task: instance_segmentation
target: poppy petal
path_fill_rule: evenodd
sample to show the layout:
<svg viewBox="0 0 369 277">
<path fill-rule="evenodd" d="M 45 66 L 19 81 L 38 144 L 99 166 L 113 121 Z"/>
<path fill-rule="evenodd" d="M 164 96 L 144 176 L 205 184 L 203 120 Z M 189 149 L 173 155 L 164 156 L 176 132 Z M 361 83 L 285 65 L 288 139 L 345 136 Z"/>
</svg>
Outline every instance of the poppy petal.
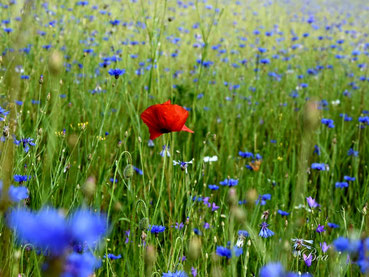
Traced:
<svg viewBox="0 0 369 277">
<path fill-rule="evenodd" d="M 186 110 L 182 107 L 178 105 L 164 105 L 161 107 L 161 111 L 162 119 L 161 117 L 162 126 L 166 129 L 170 131 L 176 132 L 181 131 L 186 121 L 189 114 L 187 110 Z"/>
<path fill-rule="evenodd" d="M 174 132 L 184 131 L 192 133 L 194 132 L 184 125 L 189 114 L 187 110 L 182 107 L 178 105 L 173 105 L 169 99 L 166 103 L 153 105 L 149 107 L 141 114 L 141 118 L 146 125 L 148 126 L 150 134 L 150 139 L 154 139 L 165 133 Z"/>
<path fill-rule="evenodd" d="M 184 125 L 182 129 L 180 130 L 182 131 L 191 132 L 189 133 L 194 133 L 194 131 L 188 128 L 188 127 Z"/>
</svg>

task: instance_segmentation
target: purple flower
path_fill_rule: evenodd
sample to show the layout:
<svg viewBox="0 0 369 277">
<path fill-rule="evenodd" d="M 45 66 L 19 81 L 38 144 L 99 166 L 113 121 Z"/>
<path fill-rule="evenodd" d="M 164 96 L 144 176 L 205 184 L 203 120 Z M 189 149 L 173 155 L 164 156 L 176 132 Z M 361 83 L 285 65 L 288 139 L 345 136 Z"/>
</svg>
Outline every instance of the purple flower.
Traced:
<svg viewBox="0 0 369 277">
<path fill-rule="evenodd" d="M 310 196 L 306 198 L 307 201 L 310 208 L 315 208 L 319 206 L 321 206 L 314 200 L 316 199 L 314 199 Z"/>
<path fill-rule="evenodd" d="M 310 253 L 307 257 L 304 252 L 303 256 L 303 260 L 304 258 L 305 264 L 309 267 L 310 267 L 312 262 L 312 256 Z"/>
<path fill-rule="evenodd" d="M 196 277 L 197 275 L 197 268 L 196 270 L 193 266 L 191 269 L 191 273 L 193 277 Z"/>
<path fill-rule="evenodd" d="M 321 233 L 327 230 L 324 229 L 324 225 L 320 225 L 320 223 L 316 229 L 316 232 Z"/>
<path fill-rule="evenodd" d="M 27 138 L 19 140 L 16 140 L 15 136 L 14 139 L 14 144 L 18 145 L 17 146 L 21 144 L 23 147 L 25 153 L 29 153 L 28 152 L 30 148 L 29 146 L 35 146 L 36 144 L 34 143 L 32 138 Z"/>
<path fill-rule="evenodd" d="M 327 252 L 327 250 L 328 250 L 330 246 L 326 244 L 328 243 L 324 242 L 322 243 L 320 243 L 320 247 L 321 247 L 323 253 Z"/>
<path fill-rule="evenodd" d="M 259 233 L 259 237 L 260 236 L 264 238 L 267 238 L 274 235 L 274 232 L 269 229 L 268 228 L 269 224 L 265 223 L 267 222 L 262 222 L 264 223 L 260 224 L 261 229 Z"/>
<path fill-rule="evenodd" d="M 181 228 L 182 230 L 184 226 L 183 222 L 180 223 L 176 222 L 175 229 L 181 230 Z"/>
<path fill-rule="evenodd" d="M 219 209 L 219 205 L 218 207 L 213 201 L 212 206 L 212 210 L 213 212 Z"/>
</svg>

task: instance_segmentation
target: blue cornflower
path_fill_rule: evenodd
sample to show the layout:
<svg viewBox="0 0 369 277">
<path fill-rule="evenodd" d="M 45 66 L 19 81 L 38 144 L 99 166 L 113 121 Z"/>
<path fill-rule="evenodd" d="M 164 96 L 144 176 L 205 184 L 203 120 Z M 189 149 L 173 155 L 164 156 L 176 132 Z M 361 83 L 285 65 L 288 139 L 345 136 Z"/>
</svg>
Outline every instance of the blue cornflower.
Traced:
<svg viewBox="0 0 369 277">
<path fill-rule="evenodd" d="M 328 222 L 328 224 L 327 224 L 329 227 L 334 229 L 335 228 L 339 228 L 339 225 L 337 224 Z"/>
<path fill-rule="evenodd" d="M 11 201 L 16 203 L 29 197 L 29 193 L 27 188 L 22 186 L 16 187 L 12 185 L 9 187 L 8 194 L 9 198 Z M 0 179 L 0 198 L 2 193 L 3 187 L 3 183 Z"/>
<path fill-rule="evenodd" d="M 239 156 L 243 157 L 244 158 L 254 158 L 254 157 L 253 153 L 249 152 L 245 152 L 239 151 Z"/>
<path fill-rule="evenodd" d="M 98 241 L 106 234 L 108 230 L 107 221 L 105 216 L 101 215 L 85 209 L 82 209 L 77 211 L 70 217 L 68 221 L 68 225 L 72 234 L 72 238 L 76 241 L 80 241 L 85 243 L 90 247 L 95 246 Z"/>
<path fill-rule="evenodd" d="M 360 152 L 353 150 L 355 149 L 350 148 L 347 153 L 348 157 L 349 156 L 357 157 L 359 153 Z"/>
<path fill-rule="evenodd" d="M 164 232 L 166 228 L 165 226 L 156 225 L 152 225 L 150 228 L 150 232 L 154 234 L 156 234 Z"/>
<path fill-rule="evenodd" d="M 121 259 L 122 256 L 120 255 L 122 254 L 116 255 L 109 253 L 108 254 L 107 258 L 112 260 Z M 104 258 L 106 258 L 106 255 L 104 255 Z"/>
<path fill-rule="evenodd" d="M 29 192 L 27 188 L 22 186 L 14 187 L 16 186 L 11 185 L 9 188 L 8 194 L 11 201 L 16 203 L 28 198 L 29 196 Z M 0 195 L 1 193 L 1 188 L 0 190 Z M 1 184 L 2 186 L 2 183 Z"/>
<path fill-rule="evenodd" d="M 148 147 L 154 147 L 155 144 L 154 144 L 153 140 L 149 139 L 148 143 Z"/>
<path fill-rule="evenodd" d="M 113 26 L 119 25 L 120 24 L 120 20 L 116 19 L 114 20 L 110 20 L 109 23 Z"/>
<path fill-rule="evenodd" d="M 281 263 L 277 262 L 275 263 L 270 263 L 264 266 L 260 271 L 260 277 L 280 277 L 285 276 L 285 271 Z"/>
<path fill-rule="evenodd" d="M 168 271 L 168 273 L 163 273 L 162 277 L 188 277 L 188 275 L 183 271 L 177 271 L 172 273 L 171 271 Z"/>
<path fill-rule="evenodd" d="M 335 185 L 336 188 L 347 188 L 348 187 L 348 183 L 346 182 L 336 182 Z"/>
<path fill-rule="evenodd" d="M 92 49 L 83 49 L 83 52 L 86 54 L 91 54 L 95 51 Z M 79 64 L 80 68 L 81 68 L 84 66 L 81 64 Z"/>
<path fill-rule="evenodd" d="M 5 117 L 9 114 L 9 111 L 7 111 L 3 108 L 0 106 L 0 121 L 5 121 Z"/>
<path fill-rule="evenodd" d="M 230 258 L 232 257 L 232 251 L 229 249 L 225 247 L 221 246 L 217 246 L 216 250 L 216 254 L 219 256 L 225 257 L 229 259 Z"/>
<path fill-rule="evenodd" d="M 14 30 L 11 28 L 9 28 L 5 27 L 7 28 L 3 28 L 4 31 L 9 34 L 10 33 Z"/>
<path fill-rule="evenodd" d="M 81 254 L 73 252 L 66 258 L 65 269 L 64 273 L 60 275 L 62 276 L 60 277 L 65 277 L 80 276 L 78 277 L 87 276 L 91 276 L 94 272 L 100 265 L 100 260 L 96 259 L 92 253 L 88 252 Z"/>
<path fill-rule="evenodd" d="M 248 237 L 249 235 L 249 233 L 245 230 L 239 230 L 238 232 L 238 236 Z"/>
<path fill-rule="evenodd" d="M 336 250 L 342 252 L 343 252 L 349 249 L 350 242 L 349 239 L 342 237 L 340 237 L 333 241 L 333 244 Z"/>
<path fill-rule="evenodd" d="M 312 169 L 315 169 L 321 171 L 325 171 L 327 169 L 327 165 L 323 163 L 312 163 L 311 166 Z"/>
<path fill-rule="evenodd" d="M 261 155 L 257 153 L 255 156 L 256 160 L 262 160 L 262 156 Z"/>
<path fill-rule="evenodd" d="M 14 175 L 14 181 L 20 183 L 25 182 L 29 180 L 30 180 L 31 176 L 23 175 Z"/>
<path fill-rule="evenodd" d="M 279 209 L 278 212 L 281 216 L 288 216 L 290 213 L 287 212 Z"/>
<path fill-rule="evenodd" d="M 258 204 L 260 203 L 261 206 L 265 205 L 267 200 L 270 200 L 271 198 L 271 194 L 265 194 L 263 195 L 259 195 L 259 197 L 256 201 L 255 203 Z"/>
<path fill-rule="evenodd" d="M 265 222 L 264 222 L 260 224 L 261 229 L 259 233 L 259 237 L 260 236 L 264 238 L 267 238 L 274 235 L 274 232 L 269 229 L 268 228 L 269 224 L 268 224 Z"/>
<path fill-rule="evenodd" d="M 369 116 L 362 116 L 364 117 L 359 117 L 358 119 L 359 123 L 363 123 L 364 124 L 369 125 Z"/>
<path fill-rule="evenodd" d="M 320 149 L 318 145 L 315 145 L 314 148 L 314 152 L 313 153 L 318 155 L 319 157 L 320 153 Z"/>
<path fill-rule="evenodd" d="M 19 140 L 16 140 L 15 136 L 14 138 L 14 142 L 17 146 L 21 144 L 23 147 L 25 153 L 29 153 L 28 152 L 30 148 L 29 146 L 35 146 L 36 144 L 34 143 L 32 138 L 27 138 Z"/>
<path fill-rule="evenodd" d="M 84 6 L 88 5 L 89 2 L 87 1 L 80 1 L 75 4 L 78 6 Z"/>
<path fill-rule="evenodd" d="M 49 209 L 45 208 L 37 212 L 30 211 L 24 208 L 11 211 L 8 218 L 8 224 L 10 228 L 16 231 L 15 233 L 18 240 L 22 243 L 29 243 L 44 251 L 48 251 L 54 255 L 61 255 L 67 247 L 70 241 L 70 234 L 68 233 L 68 229 L 65 218 L 57 211 L 53 209 Z"/>
<path fill-rule="evenodd" d="M 268 58 L 264 58 L 260 60 L 260 63 L 263 64 L 270 64 L 270 60 Z"/>
<path fill-rule="evenodd" d="M 355 177 L 345 176 L 344 175 L 344 180 L 347 181 L 354 181 L 357 179 Z"/>
<path fill-rule="evenodd" d="M 210 185 L 212 184 L 208 185 L 209 189 L 214 190 L 218 190 L 219 188 L 219 186 L 215 185 Z"/>
<path fill-rule="evenodd" d="M 119 77 L 119 76 L 124 74 L 125 73 L 125 69 L 109 69 L 108 73 L 112 76 L 114 76 L 117 80 Z"/>
<path fill-rule="evenodd" d="M 232 187 L 238 185 L 238 180 L 236 179 L 227 179 L 227 178 L 223 181 L 222 181 L 219 183 L 220 185 Z"/>
<path fill-rule="evenodd" d="M 323 118 L 322 120 L 321 118 L 321 123 L 327 126 L 329 127 L 327 128 L 332 128 L 336 127 L 334 125 L 334 121 L 331 119 L 327 119 Z"/>
<path fill-rule="evenodd" d="M 160 156 L 163 157 L 166 155 L 168 157 L 170 157 L 170 150 L 169 152 L 170 146 L 163 145 L 162 150 L 160 153 Z"/>
<path fill-rule="evenodd" d="M 143 171 L 140 169 L 134 166 L 132 166 L 135 172 L 136 171 L 139 175 L 143 175 Z"/>
</svg>

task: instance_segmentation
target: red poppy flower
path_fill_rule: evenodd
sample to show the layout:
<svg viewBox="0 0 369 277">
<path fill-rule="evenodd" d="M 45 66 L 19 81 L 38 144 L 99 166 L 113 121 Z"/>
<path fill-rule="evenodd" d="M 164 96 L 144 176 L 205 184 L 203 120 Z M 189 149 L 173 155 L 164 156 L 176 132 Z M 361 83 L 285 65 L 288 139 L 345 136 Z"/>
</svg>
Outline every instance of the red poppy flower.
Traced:
<svg viewBox="0 0 369 277">
<path fill-rule="evenodd" d="M 157 104 L 149 107 L 141 114 L 141 118 L 146 125 L 148 126 L 150 134 L 150 139 L 153 140 L 158 137 L 165 133 L 174 132 L 184 131 L 192 133 L 195 133 L 187 127 L 185 123 L 189 114 L 187 110 L 180 106 L 171 103 L 169 99 L 168 101 L 162 104 Z"/>
</svg>

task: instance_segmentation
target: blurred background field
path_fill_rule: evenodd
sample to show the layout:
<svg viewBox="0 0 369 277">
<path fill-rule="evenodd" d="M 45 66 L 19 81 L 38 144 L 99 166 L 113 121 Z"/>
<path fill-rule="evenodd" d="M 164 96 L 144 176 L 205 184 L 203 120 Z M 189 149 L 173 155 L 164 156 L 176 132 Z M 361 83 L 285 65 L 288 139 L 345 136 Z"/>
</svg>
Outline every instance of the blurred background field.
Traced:
<svg viewBox="0 0 369 277">
<path fill-rule="evenodd" d="M 29 195 L 17 203 L 9 203 L 2 194 L 1 237 L 0 271 L 5 276 L 42 276 L 50 257 L 36 248 L 17 241 L 7 222 L 10 209 L 53 207 L 66 216 L 83 207 L 105 215 L 110 226 L 99 246 L 89 249 L 100 262 L 87 273 L 70 273 L 64 276 L 87 276 L 94 272 L 98 276 L 160 276 L 170 271 L 174 276 L 214 276 L 285 276 L 259 273 L 262 267 L 273 262 L 280 262 L 288 272 L 308 272 L 314 276 L 358 276 L 369 271 L 367 202 L 369 195 L 367 158 L 369 154 L 368 139 L 369 112 L 368 99 L 368 26 L 369 6 L 366 1 L 230 1 L 123 0 L 119 1 L 13 1 L 0 4 L 0 51 L 0 122 L 3 132 L 1 139 L 1 173 L 5 191 L 10 185 L 26 187 Z M 186 124 L 194 133 L 168 133 L 150 142 L 147 126 L 140 120 L 140 114 L 149 106 L 170 100 L 190 111 Z M 354 249 L 341 249 L 331 244 L 342 235 L 361 245 Z M 29 176 L 17 185 L 14 175 Z M 154 226 L 166 227 L 155 234 Z M 312 251 L 317 259 L 309 261 Z M 265 234 L 266 228 L 275 232 Z M 116 259 L 108 254 L 122 257 Z"/>
</svg>

